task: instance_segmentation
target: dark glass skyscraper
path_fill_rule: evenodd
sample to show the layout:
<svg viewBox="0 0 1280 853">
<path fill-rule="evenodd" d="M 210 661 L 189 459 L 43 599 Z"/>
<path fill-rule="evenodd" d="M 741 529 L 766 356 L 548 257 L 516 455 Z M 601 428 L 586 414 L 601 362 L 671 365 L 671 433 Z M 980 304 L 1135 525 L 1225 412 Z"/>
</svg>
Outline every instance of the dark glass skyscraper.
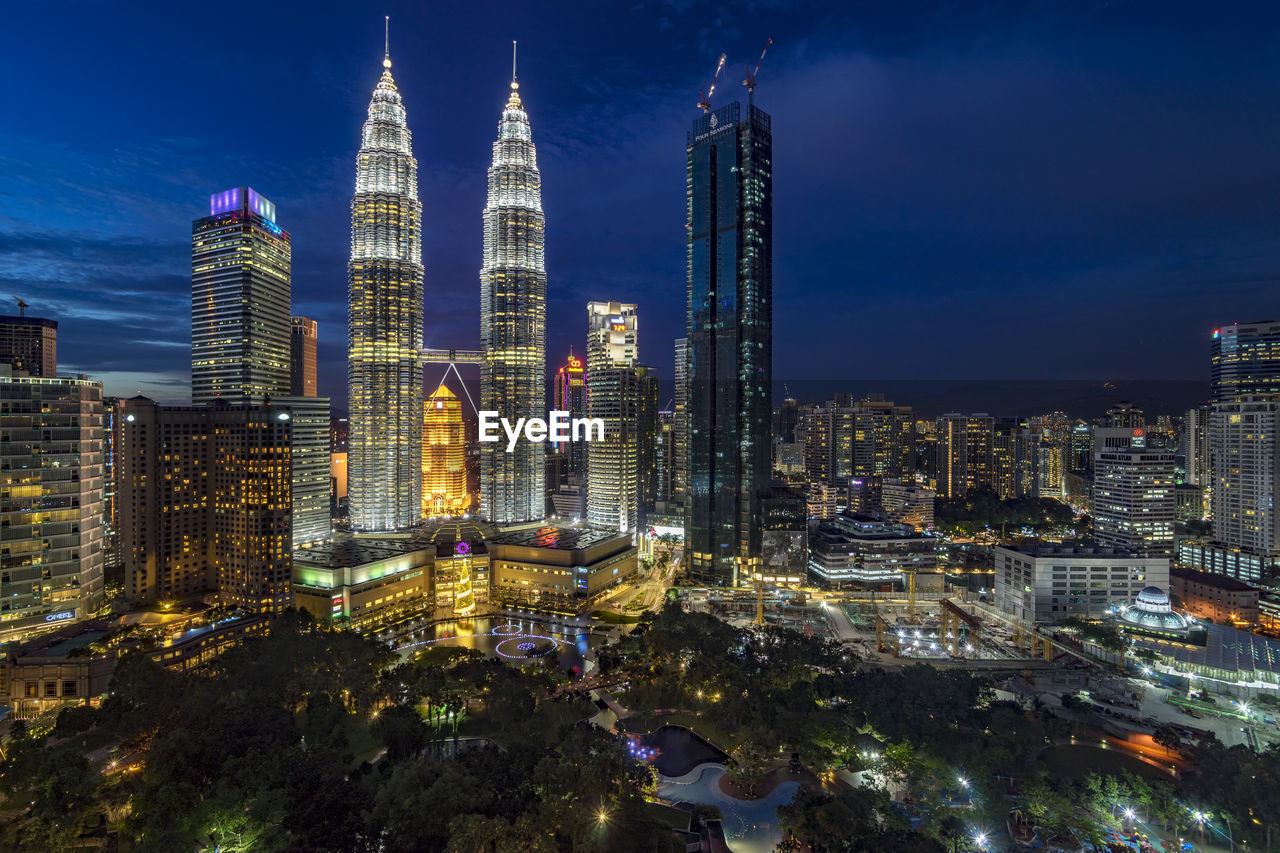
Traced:
<svg viewBox="0 0 1280 853">
<path fill-rule="evenodd" d="M 771 474 L 772 286 L 772 151 L 770 115 L 749 104 L 732 103 L 696 118 L 687 140 L 687 183 L 688 497 L 686 503 L 686 567 L 708 583 L 737 583 L 761 564 L 761 500 L 768 494 Z"/>
</svg>

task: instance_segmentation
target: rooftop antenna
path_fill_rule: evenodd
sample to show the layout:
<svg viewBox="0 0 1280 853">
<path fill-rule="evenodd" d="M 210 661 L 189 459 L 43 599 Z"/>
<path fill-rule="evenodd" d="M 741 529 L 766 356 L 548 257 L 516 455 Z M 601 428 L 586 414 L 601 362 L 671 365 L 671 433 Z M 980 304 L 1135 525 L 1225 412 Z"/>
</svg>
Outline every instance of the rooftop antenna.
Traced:
<svg viewBox="0 0 1280 853">
<path fill-rule="evenodd" d="M 384 59 L 383 64 L 384 68 L 389 69 L 391 68 L 391 61 L 389 57 L 389 16 L 385 16 L 384 27 Z"/>
<path fill-rule="evenodd" d="M 12 298 L 15 300 L 18 306 L 20 314 L 20 317 L 25 317 L 25 309 L 29 306 L 20 297 L 14 296 Z"/>
<path fill-rule="evenodd" d="M 769 37 L 754 70 L 746 67 L 746 77 L 742 84 L 748 88 L 749 96 L 749 103 L 753 103 L 753 95 L 756 84 L 756 77 L 767 52 L 772 43 L 772 39 Z"/>
<path fill-rule="evenodd" d="M 700 100 L 697 105 L 706 113 L 710 111 L 710 99 L 714 92 L 718 78 L 725 64 L 728 55 L 722 53 L 719 58 L 718 63 L 709 88 L 705 93 L 700 91 Z"/>
<path fill-rule="evenodd" d="M 512 61 L 512 80 L 513 88 L 516 83 L 517 77 L 516 68 L 517 70 L 517 41 L 513 39 L 512 46 L 513 44 Z"/>
</svg>

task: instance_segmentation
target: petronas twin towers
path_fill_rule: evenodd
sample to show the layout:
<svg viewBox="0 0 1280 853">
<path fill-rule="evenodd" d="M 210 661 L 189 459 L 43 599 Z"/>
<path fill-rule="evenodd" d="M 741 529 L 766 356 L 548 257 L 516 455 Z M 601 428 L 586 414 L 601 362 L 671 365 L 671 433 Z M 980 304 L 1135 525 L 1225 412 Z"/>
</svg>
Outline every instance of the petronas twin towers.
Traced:
<svg viewBox="0 0 1280 853">
<path fill-rule="evenodd" d="M 349 497 L 351 525 L 355 531 L 392 531 L 410 527 L 420 519 L 423 394 L 423 268 L 421 260 L 422 207 L 417 193 L 417 168 L 402 100 L 393 79 L 389 51 L 364 124 L 352 210 L 351 256 L 349 266 Z M 545 414 L 545 333 L 546 281 L 540 179 L 529 123 L 514 78 L 494 146 L 484 215 L 484 250 L 481 274 L 481 406 L 513 421 Z M 512 453 L 486 443 L 481 470 L 481 514 L 499 524 L 537 519 L 546 515 L 542 445 L 521 441 Z"/>
</svg>

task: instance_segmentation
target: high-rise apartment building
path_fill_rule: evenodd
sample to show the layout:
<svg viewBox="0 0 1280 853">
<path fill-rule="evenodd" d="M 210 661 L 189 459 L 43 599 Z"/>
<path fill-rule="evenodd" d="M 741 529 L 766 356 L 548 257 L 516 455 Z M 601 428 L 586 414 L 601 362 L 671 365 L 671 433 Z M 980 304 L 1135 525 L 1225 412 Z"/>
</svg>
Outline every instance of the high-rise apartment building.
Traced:
<svg viewBox="0 0 1280 853">
<path fill-rule="evenodd" d="M 1097 428 L 1095 435 L 1093 502 L 1092 508 L 1096 539 L 1099 543 L 1148 555 L 1168 557 L 1173 553 L 1176 503 L 1175 490 L 1175 455 L 1167 449 L 1147 447 L 1145 427 L 1123 428 Z"/>
<path fill-rule="evenodd" d="M 291 320 L 291 396 L 300 397 L 317 397 L 317 356 L 318 322 L 307 317 L 293 316 Z"/>
<path fill-rule="evenodd" d="M 0 444 L 0 523 L 4 530 L 0 561 L 0 641 L 11 640 L 92 615 L 103 603 L 103 507 L 102 502 L 103 418 L 101 384 L 81 378 L 18 376 L 10 365 L 0 365 L 0 408 L 4 413 L 4 439 Z"/>
<path fill-rule="evenodd" d="M 1208 413 L 1208 461 L 1197 459 L 1196 428 L 1201 426 L 1201 413 L 1189 413 L 1183 424 L 1189 476 L 1194 466 L 1203 474 L 1207 465 L 1210 509 L 1213 523 L 1213 542 L 1185 544 L 1180 550 L 1180 561 L 1185 565 L 1254 582 L 1267 575 L 1280 559 L 1280 516 L 1277 512 L 1277 478 L 1280 473 L 1280 323 L 1266 321 L 1225 326 L 1213 331 L 1210 348 L 1211 404 Z"/>
<path fill-rule="evenodd" d="M 509 98 L 502 114 L 488 175 L 488 192 L 484 215 L 484 250 L 481 274 L 481 409 L 492 411 L 514 423 L 521 419 L 546 417 L 545 368 L 546 277 L 544 247 L 545 220 L 541 204 L 541 182 L 528 117 L 513 78 Z M 520 439 L 510 453 L 496 442 L 481 445 L 481 513 L 487 520 L 500 525 L 539 519 L 546 516 L 544 446 Z"/>
<path fill-rule="evenodd" d="M 935 426 L 935 441 L 937 494 L 941 497 L 952 498 L 961 496 L 969 491 L 994 486 L 994 418 L 986 414 L 965 415 L 958 413 L 949 413 L 937 418 Z"/>
<path fill-rule="evenodd" d="M 1106 411 L 1106 425 L 1110 428 L 1119 428 L 1130 429 L 1141 428 L 1146 429 L 1146 419 L 1145 412 L 1128 401 L 1119 401 Z"/>
<path fill-rule="evenodd" d="M 418 197 L 417 170 L 404 106 L 390 70 L 391 62 L 388 55 L 383 60 L 384 71 L 374 91 L 362 133 L 352 205 L 351 255 L 348 270 L 349 296 L 348 358 L 350 445 L 349 450 L 349 512 L 352 527 L 358 531 L 389 531 L 415 524 L 421 515 L 421 456 L 423 377 L 420 354 L 423 343 L 423 270 L 421 254 L 422 207 Z"/>
<path fill-rule="evenodd" d="M 553 379 L 553 409 L 568 412 L 570 419 L 586 417 L 586 384 L 583 360 L 575 356 L 571 350 L 565 364 L 559 368 Z M 567 441 L 551 443 L 556 451 L 564 454 L 566 460 L 565 471 L 565 482 L 554 485 L 580 485 L 585 484 L 587 443 L 579 438 L 575 439 L 571 433 Z"/>
<path fill-rule="evenodd" d="M 221 398 L 235 404 L 251 397 L 287 395 L 290 388 L 290 354 L 291 242 L 289 233 L 276 224 L 276 206 L 251 188 L 241 187 L 210 195 L 210 214 L 192 222 L 192 401 L 197 404 Z"/>
<path fill-rule="evenodd" d="M 58 325 L 56 321 L 40 318 L 20 316 L 0 316 L 0 364 L 9 364 L 15 372 L 40 377 L 57 377 L 57 345 Z"/>
<path fill-rule="evenodd" d="M 224 602 L 254 612 L 278 612 L 291 605 L 290 578 L 293 551 L 292 432 L 298 417 L 283 406 L 217 403 L 205 406 L 169 407 L 140 396 L 121 402 L 117 424 L 117 498 L 126 598 L 135 604 L 179 599 L 215 590 Z"/>
<path fill-rule="evenodd" d="M 442 383 L 424 403 L 422 476 L 423 480 L 422 516 L 429 517 L 462 515 L 470 507 L 470 496 L 467 492 L 465 427 L 461 402 L 449 388 Z"/>
<path fill-rule="evenodd" d="M 689 406 L 689 481 L 686 505 L 685 567 L 691 574 L 710 582 L 735 585 L 762 565 L 761 503 L 771 489 L 772 341 L 772 213 L 773 187 L 771 117 L 749 101 L 745 108 L 736 102 L 698 116 L 688 134 L 686 148 L 688 301 L 687 318 Z"/>
</svg>

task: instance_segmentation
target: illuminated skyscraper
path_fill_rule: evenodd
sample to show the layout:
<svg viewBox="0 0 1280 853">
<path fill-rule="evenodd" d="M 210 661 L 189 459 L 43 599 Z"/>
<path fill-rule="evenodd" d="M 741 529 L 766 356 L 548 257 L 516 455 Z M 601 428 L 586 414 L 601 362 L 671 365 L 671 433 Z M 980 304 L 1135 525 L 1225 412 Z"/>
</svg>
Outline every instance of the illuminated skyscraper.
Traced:
<svg viewBox="0 0 1280 853">
<path fill-rule="evenodd" d="M 413 525 L 421 515 L 421 456 L 423 377 L 419 354 L 423 341 L 423 267 L 421 261 L 421 208 L 417 187 L 417 163 L 413 157 L 405 110 L 393 79 L 389 54 L 383 61 L 384 71 L 373 93 L 358 155 L 355 195 L 352 201 L 352 233 L 349 269 L 349 404 L 350 408 L 349 499 L 351 526 L 358 531 L 395 530 Z"/>
<path fill-rule="evenodd" d="M 771 473 L 772 297 L 772 144 L 770 115 L 752 105 L 731 104 L 697 117 L 687 137 L 687 196 L 688 496 L 686 502 L 685 569 L 711 583 L 735 584 L 762 564 L 762 500 L 770 494 Z"/>
<path fill-rule="evenodd" d="M 210 195 L 210 215 L 192 222 L 192 401 L 197 404 L 220 398 L 239 403 L 247 398 L 288 394 L 290 390 L 290 356 L 291 236 L 276 224 L 276 206 L 251 188 L 241 187 Z"/>
<path fill-rule="evenodd" d="M 586 417 L 586 384 L 583 360 L 573 355 L 572 348 L 565 364 L 558 369 L 553 381 L 553 409 L 569 412 L 570 419 Z M 566 455 L 566 480 L 568 484 L 581 485 L 584 481 L 586 470 L 586 455 L 587 443 L 580 439 L 574 440 L 570 432 L 570 440 L 553 444 L 557 450 Z"/>
<path fill-rule="evenodd" d="M 466 449 L 464 425 L 461 401 L 442 383 L 425 402 L 422 432 L 423 451 L 422 464 L 422 516 L 462 515 L 470 505 L 466 479 Z"/>
<path fill-rule="evenodd" d="M 488 196 L 483 215 L 484 245 L 481 275 L 481 410 L 494 411 L 514 424 L 521 418 L 546 418 L 545 351 L 546 283 L 544 251 L 544 216 L 541 205 L 540 179 L 529 121 L 513 78 L 509 99 L 503 112 L 488 174 Z M 481 444 L 481 515 L 496 525 L 544 518 L 546 514 L 544 446 L 521 439 L 508 454 L 504 443 Z"/>
<path fill-rule="evenodd" d="M 1175 494 L 1175 455 L 1169 450 L 1147 447 L 1145 427 L 1108 427 L 1095 430 L 1094 477 L 1092 507 L 1096 540 L 1101 544 L 1130 549 L 1146 555 L 1169 556 L 1174 550 Z"/>
<path fill-rule="evenodd" d="M 587 444 L 587 521 L 592 525 L 634 535 L 644 523 L 647 504 L 652 501 L 657 407 L 657 379 L 655 371 L 638 364 L 638 321 L 635 305 L 616 302 L 592 302 L 588 304 L 587 415 L 604 421 L 604 438 Z"/>
<path fill-rule="evenodd" d="M 318 326 L 317 321 L 305 317 L 293 316 L 292 321 L 291 354 L 291 395 L 297 397 L 317 397 L 317 350 Z"/>
</svg>

